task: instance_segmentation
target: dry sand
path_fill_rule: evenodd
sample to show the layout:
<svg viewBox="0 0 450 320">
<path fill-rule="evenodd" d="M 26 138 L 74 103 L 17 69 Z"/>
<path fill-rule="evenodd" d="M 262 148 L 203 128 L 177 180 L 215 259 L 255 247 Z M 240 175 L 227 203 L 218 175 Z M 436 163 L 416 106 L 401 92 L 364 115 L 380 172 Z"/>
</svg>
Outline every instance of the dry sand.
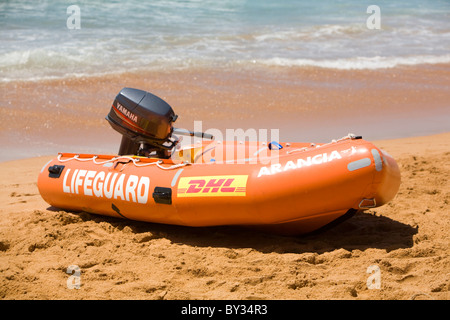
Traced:
<svg viewBox="0 0 450 320">
<path fill-rule="evenodd" d="M 436 135 L 375 142 L 398 160 L 402 174 L 402 183 L 397 197 L 385 206 L 360 213 L 338 226 L 322 234 L 305 237 L 281 237 L 233 227 L 191 228 L 135 222 L 83 213 L 78 214 L 51 209 L 41 198 L 36 185 L 37 175 L 41 168 L 50 158 L 42 157 L 1 163 L 0 177 L 0 299 L 269 299 L 448 299 L 450 286 L 449 227 L 450 133 Z M 81 289 L 67 289 L 67 268 L 72 265 L 80 266 Z M 380 289 L 368 289 L 368 268 L 375 265 L 380 268 Z"/>
</svg>

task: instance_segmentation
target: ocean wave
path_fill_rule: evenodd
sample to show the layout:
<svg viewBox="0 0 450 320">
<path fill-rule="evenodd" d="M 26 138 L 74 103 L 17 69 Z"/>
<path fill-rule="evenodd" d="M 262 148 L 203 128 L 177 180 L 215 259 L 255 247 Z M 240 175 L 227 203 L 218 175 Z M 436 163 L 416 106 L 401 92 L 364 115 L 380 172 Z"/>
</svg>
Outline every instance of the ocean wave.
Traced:
<svg viewBox="0 0 450 320">
<path fill-rule="evenodd" d="M 58 45 L 51 44 L 38 48 L 14 48 L 0 53 L 0 82 L 40 80 L 98 76 L 143 70 L 148 71 L 171 71 L 195 68 L 227 69 L 240 68 L 244 66 L 313 67 L 346 70 L 383 69 L 410 65 L 450 63 L 450 56 L 445 49 L 447 45 L 444 40 L 442 47 L 433 46 L 428 52 L 435 54 L 427 54 L 427 50 L 413 51 L 407 57 L 400 42 L 396 53 L 391 45 L 390 56 L 375 55 L 382 51 L 383 45 L 371 46 L 375 56 L 365 57 L 362 44 L 350 48 L 349 45 L 357 42 L 341 40 L 313 42 L 308 44 L 292 38 L 306 36 L 293 31 L 285 30 L 241 36 L 225 35 L 207 37 L 153 36 L 150 40 L 141 36 L 131 39 L 119 35 L 106 39 L 74 39 Z M 355 26 L 328 25 L 316 28 L 316 32 L 331 35 L 336 32 L 353 33 L 362 32 Z M 275 45 L 271 42 L 276 39 L 289 41 L 288 45 Z M 314 56 L 315 51 L 323 52 Z M 343 46 L 349 50 L 343 51 Z"/>
<path fill-rule="evenodd" d="M 306 59 L 300 59 L 280 58 L 276 57 L 268 59 L 251 60 L 251 64 L 258 64 L 268 66 L 295 67 L 316 67 L 332 69 L 347 70 L 368 70 L 394 68 L 400 66 L 410 66 L 424 64 L 435 64 L 450 63 L 450 53 L 449 55 L 435 56 L 423 56 L 395 57 L 383 57 L 379 56 L 371 57 L 360 57 L 336 59 L 326 59 L 322 60 Z"/>
<path fill-rule="evenodd" d="M 361 35 L 367 32 L 368 29 L 362 24 L 351 24 L 347 25 L 331 24 L 325 24 L 327 25 L 322 25 L 299 28 L 294 28 L 286 30 L 282 30 L 257 33 L 253 35 L 253 39 L 258 42 L 271 41 L 301 41 L 318 39 L 323 40 L 326 38 L 339 36 L 340 37 L 352 37 Z"/>
<path fill-rule="evenodd" d="M 62 49 L 52 49 L 38 48 L 40 49 L 20 50 L 8 52 L 0 55 L 0 69 L 11 68 L 27 68 L 39 66 L 48 68 L 75 67 L 79 65 L 90 65 L 98 61 L 99 56 L 94 56 L 93 54 L 85 53 L 81 49 L 77 48 L 77 54 L 70 54 L 70 49 L 60 50 Z"/>
</svg>

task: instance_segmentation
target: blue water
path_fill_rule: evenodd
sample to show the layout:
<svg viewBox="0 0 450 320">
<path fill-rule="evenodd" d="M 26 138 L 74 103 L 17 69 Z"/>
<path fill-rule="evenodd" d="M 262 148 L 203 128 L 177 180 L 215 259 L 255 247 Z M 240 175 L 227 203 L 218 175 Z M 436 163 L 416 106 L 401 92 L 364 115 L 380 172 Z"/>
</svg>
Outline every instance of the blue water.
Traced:
<svg viewBox="0 0 450 320">
<path fill-rule="evenodd" d="M 242 68 L 278 66 L 285 67 L 315 67 L 345 69 L 375 69 L 426 63 L 450 63 L 450 1 L 439 0 L 429 1 L 381 1 L 333 0 L 313 1 L 233 0 L 181 1 L 169 0 L 137 1 L 15 0 L 0 2 L 0 81 L 29 80 L 97 75 L 142 70 L 175 70 L 187 68 Z M 368 5 L 377 4 L 380 9 L 380 29 L 368 29 L 366 22 L 372 13 L 366 13 Z M 71 5 L 78 5 L 80 29 L 68 29 L 67 20 L 71 20 L 66 9 Z"/>
</svg>

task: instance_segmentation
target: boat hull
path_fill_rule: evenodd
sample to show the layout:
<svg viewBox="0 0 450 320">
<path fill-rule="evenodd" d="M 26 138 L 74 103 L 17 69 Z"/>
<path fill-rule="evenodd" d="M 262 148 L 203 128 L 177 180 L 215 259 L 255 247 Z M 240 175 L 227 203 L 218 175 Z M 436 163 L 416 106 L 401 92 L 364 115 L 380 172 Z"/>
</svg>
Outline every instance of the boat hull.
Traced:
<svg viewBox="0 0 450 320">
<path fill-rule="evenodd" d="M 303 234 L 317 230 L 343 216 L 347 213 L 382 205 L 394 198 L 400 185 L 400 171 L 394 159 L 371 143 L 361 139 L 347 139 L 327 144 L 280 144 L 281 149 L 275 150 L 260 145 L 211 142 L 203 145 L 191 146 L 177 152 L 176 157 L 167 160 L 117 156 L 60 154 L 43 167 L 38 178 L 38 188 L 44 200 L 52 206 L 66 210 L 81 211 L 141 221 L 198 227 L 228 225 L 255 226 L 290 234 Z M 231 148 L 236 151 L 242 150 L 246 157 L 223 157 Z"/>
</svg>

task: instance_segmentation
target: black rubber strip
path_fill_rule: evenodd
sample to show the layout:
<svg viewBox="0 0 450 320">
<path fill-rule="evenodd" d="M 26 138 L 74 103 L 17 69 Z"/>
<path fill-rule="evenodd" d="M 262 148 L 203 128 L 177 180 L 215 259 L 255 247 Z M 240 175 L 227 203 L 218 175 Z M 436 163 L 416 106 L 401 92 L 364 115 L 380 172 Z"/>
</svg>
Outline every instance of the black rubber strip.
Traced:
<svg viewBox="0 0 450 320">
<path fill-rule="evenodd" d="M 112 209 L 118 214 L 122 217 L 126 219 L 129 219 L 123 215 L 120 211 L 118 207 L 116 207 L 113 203 L 112 205 Z"/>
</svg>

